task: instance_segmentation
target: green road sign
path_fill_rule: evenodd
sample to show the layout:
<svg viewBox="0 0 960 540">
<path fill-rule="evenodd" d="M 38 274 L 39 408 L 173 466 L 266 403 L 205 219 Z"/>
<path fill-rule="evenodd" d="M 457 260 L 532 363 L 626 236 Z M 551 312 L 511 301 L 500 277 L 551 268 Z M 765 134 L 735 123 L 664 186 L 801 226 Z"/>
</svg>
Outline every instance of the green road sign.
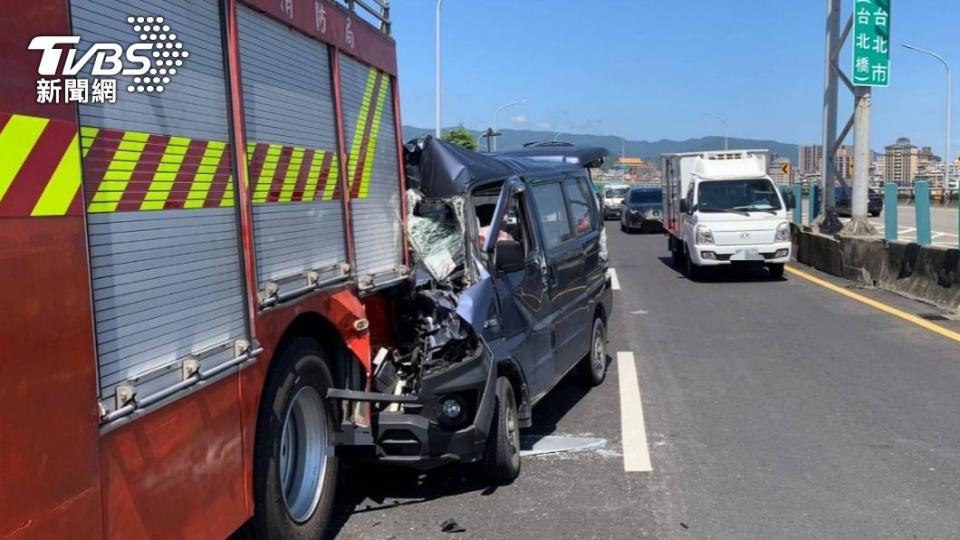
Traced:
<svg viewBox="0 0 960 540">
<path fill-rule="evenodd" d="M 853 54 L 853 84 L 860 86 L 889 87 L 890 73 L 890 12 L 891 0 L 854 0 Z"/>
</svg>

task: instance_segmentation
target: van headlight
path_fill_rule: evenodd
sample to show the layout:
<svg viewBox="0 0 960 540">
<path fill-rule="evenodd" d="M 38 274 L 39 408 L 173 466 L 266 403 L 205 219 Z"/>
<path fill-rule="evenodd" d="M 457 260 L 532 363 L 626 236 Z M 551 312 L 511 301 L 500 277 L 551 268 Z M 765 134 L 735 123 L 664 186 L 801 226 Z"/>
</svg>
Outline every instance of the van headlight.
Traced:
<svg viewBox="0 0 960 540">
<path fill-rule="evenodd" d="M 786 242 L 791 240 L 791 232 L 790 225 L 785 222 L 778 225 L 776 232 L 775 238 L 775 242 Z"/>
<path fill-rule="evenodd" d="M 696 231 L 696 245 L 711 245 L 715 243 L 714 238 L 711 231 L 709 227 L 701 224 L 697 226 Z"/>
</svg>

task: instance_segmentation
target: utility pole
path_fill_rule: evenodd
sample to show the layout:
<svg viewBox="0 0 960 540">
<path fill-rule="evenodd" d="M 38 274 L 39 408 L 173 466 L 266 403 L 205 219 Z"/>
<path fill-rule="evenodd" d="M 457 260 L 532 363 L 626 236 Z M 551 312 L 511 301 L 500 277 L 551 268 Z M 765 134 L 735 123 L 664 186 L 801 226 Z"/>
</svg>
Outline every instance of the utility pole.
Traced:
<svg viewBox="0 0 960 540">
<path fill-rule="evenodd" d="M 724 140 L 724 151 L 729 150 L 728 139 L 728 125 L 727 121 L 723 118 L 719 116 L 707 113 L 704 115 L 714 119 L 715 119 L 721 122 L 723 126 Z"/>
<path fill-rule="evenodd" d="M 834 234 L 842 228 L 835 209 L 835 181 L 836 171 L 834 163 L 835 147 L 837 138 L 836 129 L 837 120 L 839 69 L 836 62 L 849 28 L 842 38 L 840 28 L 841 0 L 826 0 L 827 7 L 825 57 L 824 103 L 823 108 L 823 156 L 821 164 L 822 207 L 816 222 L 821 233 Z"/>
<path fill-rule="evenodd" d="M 528 101 L 525 99 L 521 99 L 508 103 L 502 105 L 496 109 L 493 115 L 492 122 L 492 130 L 497 132 L 498 126 L 498 116 L 501 111 L 507 108 L 518 105 L 526 103 Z M 494 139 L 493 144 L 493 150 L 496 151 L 497 147 L 496 139 Z"/>
<path fill-rule="evenodd" d="M 436 0 L 435 27 L 435 137 L 439 139 L 441 136 L 441 104 L 442 98 L 441 75 L 441 8 L 443 0 Z"/>
<path fill-rule="evenodd" d="M 943 192 L 947 195 L 950 184 L 952 160 L 950 159 L 951 153 L 952 95 L 952 75 L 951 68 L 948 62 L 940 55 L 931 51 L 908 44 L 902 46 L 907 49 L 931 56 L 942 63 L 946 70 L 946 138 L 944 160 L 944 179 Z"/>
</svg>

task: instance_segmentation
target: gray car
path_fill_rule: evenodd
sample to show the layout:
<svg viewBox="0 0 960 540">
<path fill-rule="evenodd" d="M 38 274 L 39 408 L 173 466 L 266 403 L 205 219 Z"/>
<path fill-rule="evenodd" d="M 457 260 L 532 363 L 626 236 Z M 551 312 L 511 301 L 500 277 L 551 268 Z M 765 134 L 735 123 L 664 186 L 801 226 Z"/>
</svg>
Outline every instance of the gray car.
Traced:
<svg viewBox="0 0 960 540">
<path fill-rule="evenodd" d="M 621 231 L 628 232 L 654 230 L 662 230 L 663 193 L 661 188 L 652 188 L 634 187 L 624 197 L 624 207 L 620 221 Z"/>
</svg>

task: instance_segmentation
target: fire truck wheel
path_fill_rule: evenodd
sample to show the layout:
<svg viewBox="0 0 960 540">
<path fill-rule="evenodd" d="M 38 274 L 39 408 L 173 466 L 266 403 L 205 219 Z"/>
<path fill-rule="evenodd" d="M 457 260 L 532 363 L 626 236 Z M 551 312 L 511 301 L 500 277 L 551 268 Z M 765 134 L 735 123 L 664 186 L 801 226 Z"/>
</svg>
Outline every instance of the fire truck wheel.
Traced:
<svg viewBox="0 0 960 540">
<path fill-rule="evenodd" d="M 494 484 L 510 484 L 520 473 L 520 451 L 519 426 L 516 400 L 512 385 L 506 377 L 499 377 L 496 382 L 496 397 L 495 408 L 482 460 L 483 475 Z"/>
<path fill-rule="evenodd" d="M 255 451 L 255 515 L 253 521 L 254 531 L 259 538 L 323 538 L 331 512 L 337 478 L 337 463 L 332 447 L 335 413 L 325 397 L 328 388 L 332 387 L 332 377 L 325 361 L 326 354 L 317 342 L 308 338 L 298 338 L 286 345 L 275 360 L 261 402 Z"/>
</svg>

